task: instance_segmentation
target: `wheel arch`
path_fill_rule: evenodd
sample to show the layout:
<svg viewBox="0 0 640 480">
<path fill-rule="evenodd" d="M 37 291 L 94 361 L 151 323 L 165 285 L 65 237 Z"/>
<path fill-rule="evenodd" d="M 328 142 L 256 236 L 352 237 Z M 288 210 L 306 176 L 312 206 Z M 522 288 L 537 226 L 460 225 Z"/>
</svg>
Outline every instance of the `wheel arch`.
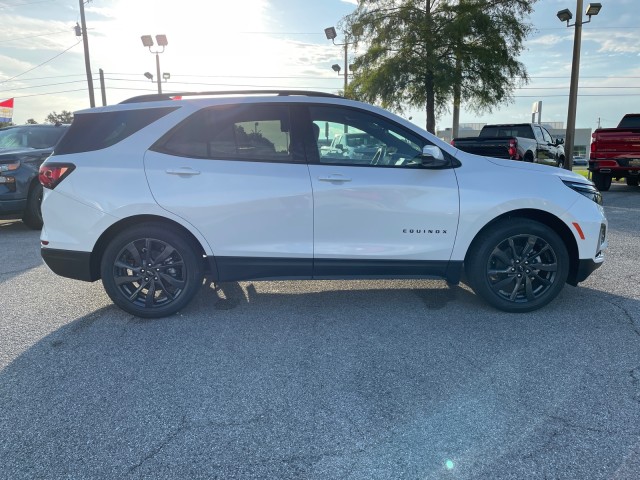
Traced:
<svg viewBox="0 0 640 480">
<path fill-rule="evenodd" d="M 567 282 L 571 285 L 577 285 L 577 279 L 579 267 L 579 254 L 577 242 L 569 227 L 560 219 L 551 213 L 539 210 L 531 209 L 521 209 L 505 213 L 493 219 L 477 232 L 469 246 L 465 258 L 465 263 L 470 254 L 475 248 L 477 240 L 483 233 L 492 228 L 499 222 L 520 218 L 533 220 L 550 227 L 558 234 L 566 246 L 570 261 L 569 272 Z"/>
<path fill-rule="evenodd" d="M 100 266 L 105 249 L 111 240 L 121 232 L 134 225 L 138 225 L 142 223 L 152 223 L 159 224 L 167 228 L 176 230 L 185 235 L 200 251 L 203 257 L 204 268 L 207 274 L 212 273 L 217 276 L 217 270 L 212 260 L 209 262 L 205 260 L 206 252 L 201 243 L 187 228 L 175 221 L 160 216 L 145 214 L 125 218 L 115 223 L 105 230 L 98 239 L 91 253 L 90 265 L 91 281 L 101 279 Z"/>
</svg>

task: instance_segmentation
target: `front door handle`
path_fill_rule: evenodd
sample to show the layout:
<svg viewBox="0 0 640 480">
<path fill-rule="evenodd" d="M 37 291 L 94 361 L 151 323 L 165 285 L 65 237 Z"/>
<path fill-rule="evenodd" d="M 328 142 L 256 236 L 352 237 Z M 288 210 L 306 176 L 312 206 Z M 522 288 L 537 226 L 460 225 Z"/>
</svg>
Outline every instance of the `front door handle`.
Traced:
<svg viewBox="0 0 640 480">
<path fill-rule="evenodd" d="M 318 178 L 319 181 L 330 182 L 350 182 L 351 180 L 352 179 L 339 174 L 334 174 L 330 175 L 321 177 Z"/>
<path fill-rule="evenodd" d="M 182 168 L 174 169 L 168 169 L 167 168 L 166 173 L 172 175 L 184 176 L 188 176 L 199 175 L 201 172 L 193 169 L 189 167 L 180 167 Z"/>
</svg>

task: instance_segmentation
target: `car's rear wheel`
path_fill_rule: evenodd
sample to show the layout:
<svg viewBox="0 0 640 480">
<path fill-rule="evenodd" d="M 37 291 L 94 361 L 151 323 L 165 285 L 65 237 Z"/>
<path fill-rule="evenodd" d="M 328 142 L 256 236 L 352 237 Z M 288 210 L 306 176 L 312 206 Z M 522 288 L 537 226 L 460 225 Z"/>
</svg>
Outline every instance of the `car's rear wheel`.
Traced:
<svg viewBox="0 0 640 480">
<path fill-rule="evenodd" d="M 187 305 L 202 285 L 204 276 L 203 262 L 199 247 L 185 237 L 157 224 L 142 224 L 123 231 L 112 240 L 104 252 L 101 264 L 101 272 L 104 288 L 114 303 L 127 312 L 140 317 L 155 318 L 167 316 L 175 313 Z"/>
<path fill-rule="evenodd" d="M 611 175 L 603 174 L 599 172 L 592 172 L 592 179 L 597 189 L 601 191 L 609 191 L 612 181 Z"/>
<path fill-rule="evenodd" d="M 569 270 L 569 256 L 564 242 L 552 229 L 541 223 L 527 219 L 514 219 L 498 223 L 480 235 L 474 242 L 467 256 L 466 273 L 470 283 L 475 292 L 493 306 L 501 310 L 511 312 L 528 312 L 545 306 L 557 296 L 566 282 Z"/>
<path fill-rule="evenodd" d="M 626 184 L 629 186 L 638 186 L 639 184 L 639 180 L 638 176 L 635 176 L 631 177 L 626 177 Z"/>
<path fill-rule="evenodd" d="M 27 199 L 27 204 L 22 219 L 25 224 L 30 228 L 35 229 L 41 229 L 43 225 L 43 221 L 42 217 L 41 208 L 43 193 L 43 186 L 39 183 L 35 183 L 30 189 Z"/>
</svg>

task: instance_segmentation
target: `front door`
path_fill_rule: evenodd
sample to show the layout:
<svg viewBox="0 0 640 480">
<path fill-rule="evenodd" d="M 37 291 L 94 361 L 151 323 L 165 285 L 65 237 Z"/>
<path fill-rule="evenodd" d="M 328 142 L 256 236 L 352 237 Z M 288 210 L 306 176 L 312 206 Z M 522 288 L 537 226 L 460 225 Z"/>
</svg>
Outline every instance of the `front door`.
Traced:
<svg viewBox="0 0 640 480">
<path fill-rule="evenodd" d="M 421 167 L 419 155 L 427 141 L 404 128 L 382 117 L 366 111 L 342 107 L 312 106 L 309 110 L 314 132 L 320 136 L 321 143 L 328 141 L 332 135 L 342 135 L 347 139 L 353 136 L 355 146 L 348 157 L 321 151 L 309 165 L 314 198 L 314 278 L 373 276 L 383 277 L 443 275 L 450 258 L 456 235 L 459 213 L 458 187 L 454 169 L 431 170 Z"/>
</svg>

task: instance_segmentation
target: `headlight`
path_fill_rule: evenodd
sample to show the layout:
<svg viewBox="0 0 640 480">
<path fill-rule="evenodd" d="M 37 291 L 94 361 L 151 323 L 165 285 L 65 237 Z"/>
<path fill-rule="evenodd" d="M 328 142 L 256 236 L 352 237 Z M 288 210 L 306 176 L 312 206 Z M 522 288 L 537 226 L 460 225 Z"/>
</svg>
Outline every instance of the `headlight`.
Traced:
<svg viewBox="0 0 640 480">
<path fill-rule="evenodd" d="M 591 184 L 573 181 L 563 180 L 563 183 L 568 187 L 580 194 L 586 197 L 600 205 L 602 205 L 602 194 Z"/>
<path fill-rule="evenodd" d="M 4 172 L 17 170 L 20 166 L 20 162 L 19 160 L 15 160 L 15 161 L 8 163 L 0 163 L 0 173 Z"/>
</svg>

